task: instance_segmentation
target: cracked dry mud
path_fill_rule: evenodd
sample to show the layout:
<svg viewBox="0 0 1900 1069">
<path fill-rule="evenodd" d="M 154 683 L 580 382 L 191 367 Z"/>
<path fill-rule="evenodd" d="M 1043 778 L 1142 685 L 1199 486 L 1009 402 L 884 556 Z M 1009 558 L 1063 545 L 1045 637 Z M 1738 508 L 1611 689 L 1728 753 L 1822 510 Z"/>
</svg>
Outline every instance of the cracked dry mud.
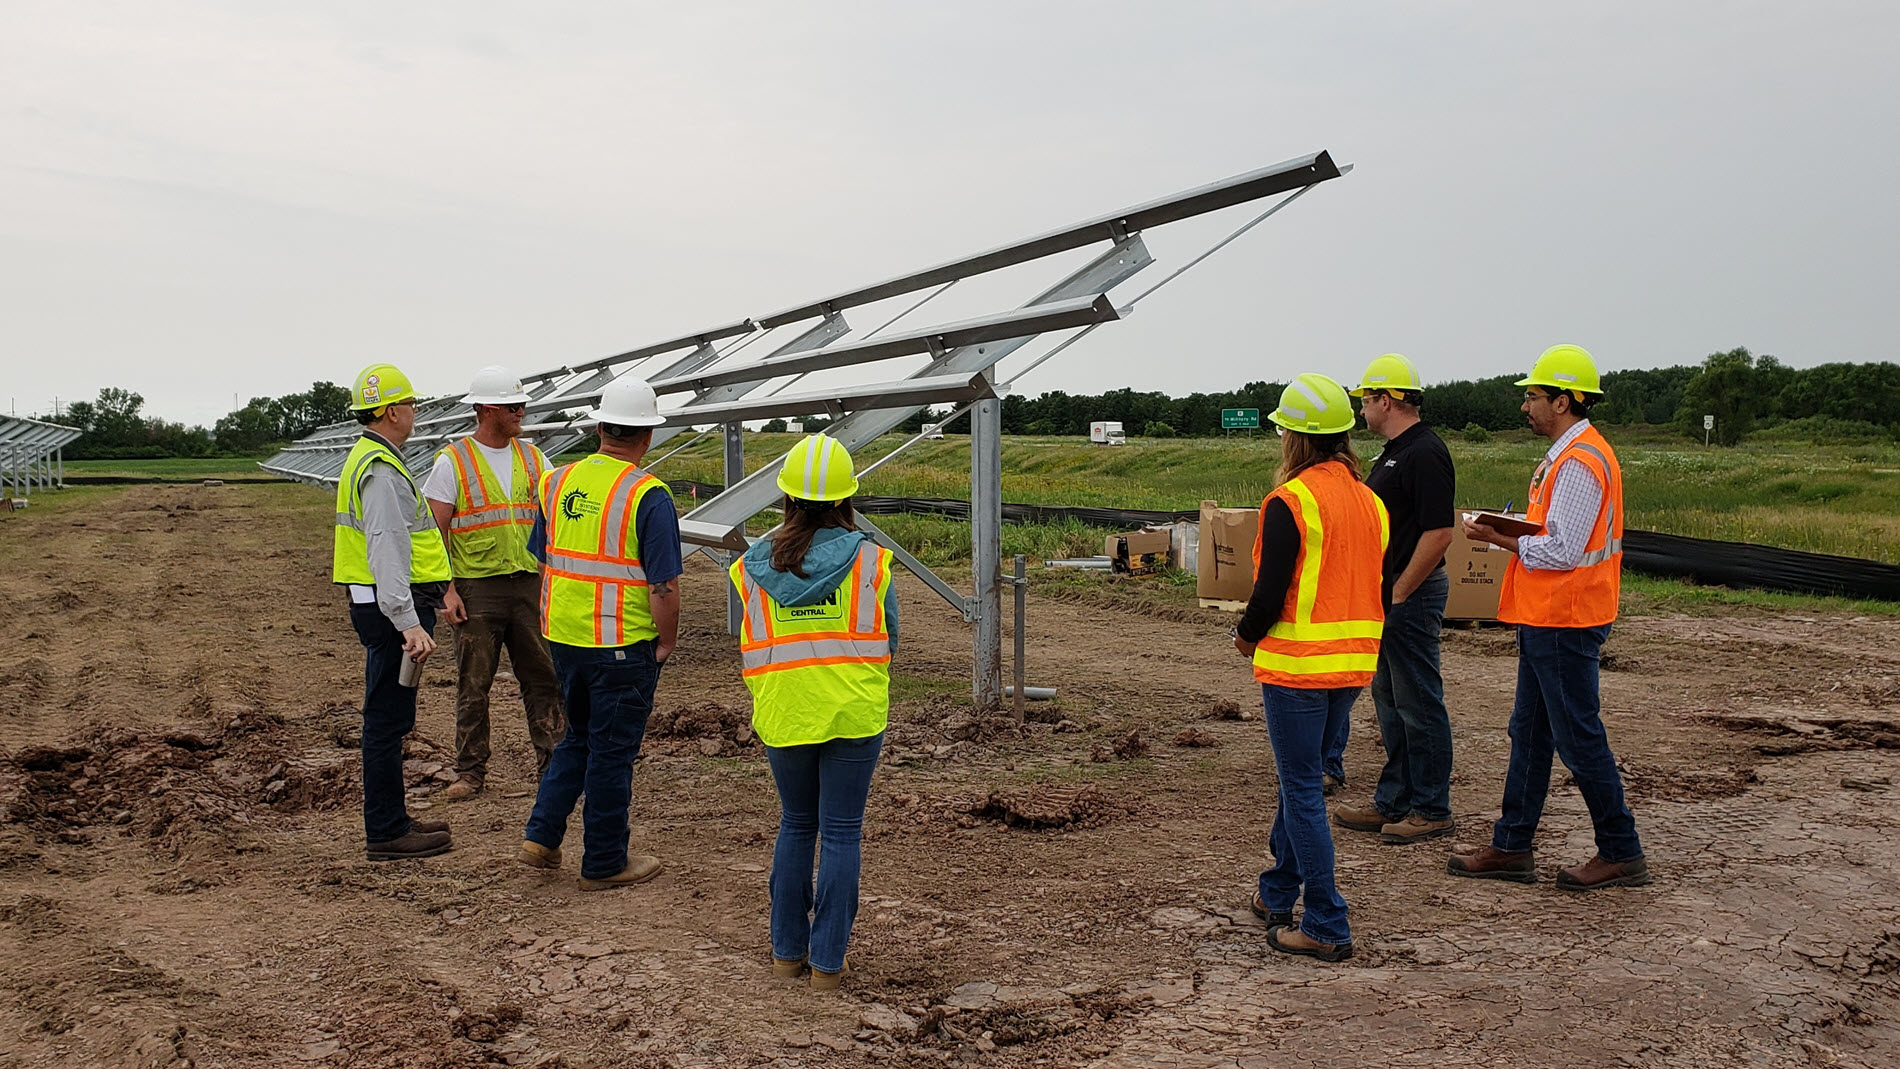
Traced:
<svg viewBox="0 0 1900 1069">
<path fill-rule="evenodd" d="M 658 694 L 664 721 L 636 772 L 636 842 L 669 866 L 653 885 L 601 894 L 510 861 L 529 802 L 531 756 L 512 684 L 496 687 L 496 759 L 485 795 L 456 807 L 426 800 L 453 729 L 448 673 L 428 674 L 411 772 L 418 805 L 453 822 L 457 849 L 437 860 L 376 866 L 361 860 L 351 751 L 361 656 L 330 584 L 324 495 L 300 487 L 135 488 L 85 499 L 49 495 L 0 526 L 0 988 L 0 1066 L 781 1066 L 1776 1065 L 1893 1066 L 1900 1046 L 1900 800 L 1899 623 L 1835 615 L 1630 619 L 1617 626 L 1604 679 L 1607 720 L 1657 880 L 1650 888 L 1572 896 L 1554 888 L 1554 870 L 1591 854 L 1587 817 L 1558 769 L 1532 886 L 1457 881 L 1443 873 L 1444 842 L 1399 848 L 1340 831 L 1339 860 L 1359 953 L 1336 967 L 1274 956 L 1244 903 L 1264 853 L 1275 785 L 1254 686 L 1226 640 L 1227 617 L 1171 607 L 1157 616 L 1031 594 L 1031 679 L 1063 690 L 1022 736 L 966 713 L 968 629 L 908 578 L 899 703 L 867 817 L 863 905 L 845 994 L 826 998 L 770 978 L 764 907 L 776 803 L 757 743 L 730 712 L 744 709 L 717 571 L 695 558 L 686 579 L 684 640 Z M 1481 841 L 1497 806 L 1514 665 L 1508 632 L 1450 632 L 1444 653 L 1458 750 L 1453 794 L 1463 840 Z M 1088 798 L 1096 818 L 1042 827 L 975 817 L 974 800 Z M 1356 711 L 1346 802 L 1362 802 L 1380 755 L 1366 705 Z M 1092 762 L 1132 732 L 1147 740 L 1210 739 Z"/>
</svg>

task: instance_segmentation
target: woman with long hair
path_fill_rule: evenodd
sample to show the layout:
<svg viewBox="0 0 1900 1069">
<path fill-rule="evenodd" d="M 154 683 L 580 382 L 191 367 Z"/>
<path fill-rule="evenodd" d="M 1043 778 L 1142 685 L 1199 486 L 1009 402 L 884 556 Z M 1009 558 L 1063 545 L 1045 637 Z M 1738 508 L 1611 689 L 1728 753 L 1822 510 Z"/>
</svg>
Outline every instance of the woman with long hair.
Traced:
<svg viewBox="0 0 1900 1069">
<path fill-rule="evenodd" d="M 1282 458 L 1275 489 L 1264 498 L 1255 550 L 1256 584 L 1235 635 L 1235 647 L 1250 658 L 1263 694 L 1264 714 L 1279 780 L 1278 804 L 1269 841 L 1275 864 L 1260 874 L 1250 908 L 1269 925 L 1267 941 L 1275 951 L 1337 962 L 1353 954 L 1346 904 L 1335 883 L 1333 846 L 1323 794 L 1324 740 L 1341 732 L 1356 698 L 1375 672 L 1383 620 L 1382 563 L 1388 536 L 1388 515 L 1376 495 L 1363 484 L 1350 436 L 1355 416 L 1344 388 L 1323 374 L 1301 374 L 1286 389 L 1270 419 L 1281 428 Z M 1305 910 L 1297 927 L 1293 913 L 1303 894 Z"/>
<path fill-rule="evenodd" d="M 733 564 L 730 574 L 745 606 L 741 628 L 742 674 L 754 698 L 753 727 L 763 744 L 782 805 L 770 879 L 770 925 L 774 974 L 789 980 L 808 974 L 813 990 L 836 990 L 846 970 L 845 956 L 859 901 L 862 819 L 888 719 L 891 657 L 897 647 L 898 617 L 891 572 L 892 554 L 856 529 L 851 499 L 858 486 L 851 458 L 843 445 L 822 434 L 801 440 L 785 458 L 777 483 L 784 494 L 784 521 Z M 819 858 L 814 887 L 814 846 Z"/>
</svg>

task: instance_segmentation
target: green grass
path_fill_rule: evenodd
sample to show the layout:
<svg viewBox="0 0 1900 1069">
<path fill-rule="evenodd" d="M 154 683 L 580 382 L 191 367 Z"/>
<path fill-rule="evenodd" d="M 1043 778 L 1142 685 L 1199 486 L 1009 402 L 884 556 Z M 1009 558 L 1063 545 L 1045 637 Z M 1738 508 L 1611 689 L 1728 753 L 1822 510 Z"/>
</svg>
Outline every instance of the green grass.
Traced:
<svg viewBox="0 0 1900 1069">
<path fill-rule="evenodd" d="M 1621 448 L 1628 526 L 1704 538 L 1763 544 L 1900 563 L 1900 445 L 1886 440 L 1833 446 L 1770 442 L 1709 449 L 1645 430 L 1608 427 L 1605 434 Z M 1195 509 L 1204 498 L 1232 507 L 1257 505 L 1269 488 L 1278 457 L 1277 438 L 1133 440 L 1125 447 L 1092 446 L 1076 438 L 1009 437 L 1003 442 L 1004 498 L 1013 502 L 1168 510 Z M 1447 436 L 1458 468 L 1459 506 L 1523 505 L 1528 477 L 1548 444 L 1523 432 L 1507 432 L 1481 444 Z M 867 495 L 968 499 L 968 439 L 924 441 L 865 479 Z M 1099 552 L 1102 532 L 1078 527 L 1033 534 L 1008 526 L 1005 553 L 1024 552 L 1039 557 Z M 967 529 L 954 521 L 893 517 L 887 526 L 904 528 L 938 560 L 967 558 Z M 665 463 L 661 475 L 718 483 L 723 481 L 720 440 L 710 435 Z M 796 435 L 746 435 L 748 470 L 777 460 L 795 440 Z M 904 439 L 891 435 L 860 451 L 861 467 Z M 1362 458 L 1374 455 L 1380 443 L 1368 437 L 1359 442 Z"/>
<path fill-rule="evenodd" d="M 197 479 L 230 476 L 265 477 L 269 475 L 256 465 L 268 457 L 261 456 L 253 458 L 169 458 L 145 459 L 67 460 L 64 466 L 66 475 L 144 477 L 166 479 Z"/>
</svg>

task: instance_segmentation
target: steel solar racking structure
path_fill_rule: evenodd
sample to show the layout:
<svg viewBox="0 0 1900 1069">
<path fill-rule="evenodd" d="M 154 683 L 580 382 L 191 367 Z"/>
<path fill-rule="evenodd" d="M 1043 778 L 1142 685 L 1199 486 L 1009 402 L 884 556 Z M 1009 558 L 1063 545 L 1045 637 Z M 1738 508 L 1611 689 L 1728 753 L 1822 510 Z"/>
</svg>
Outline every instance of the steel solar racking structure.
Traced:
<svg viewBox="0 0 1900 1069">
<path fill-rule="evenodd" d="M 725 446 L 725 488 L 681 517 L 681 533 L 689 549 L 725 559 L 746 546 L 745 523 L 778 503 L 775 462 L 746 473 L 741 438 L 744 422 L 816 414 L 833 419 L 826 431 L 855 454 L 929 405 L 953 404 L 972 418 L 971 524 L 975 593 L 966 595 L 924 566 L 861 514 L 857 522 L 974 626 L 973 698 L 978 708 L 993 708 L 1002 698 L 1001 401 L 1010 384 L 1103 325 L 1124 317 L 1136 304 L 1315 187 L 1350 171 L 1322 151 L 854 289 L 608 356 L 523 376 L 531 398 L 524 430 L 552 457 L 583 441 L 590 426 L 582 416 L 609 381 L 630 373 L 646 379 L 663 399 L 682 397 L 654 434 L 653 465 L 663 462 L 662 444 L 693 427 L 722 432 Z M 890 335 L 881 332 L 962 281 L 1105 243 L 1107 247 L 1014 309 Z M 1155 263 L 1143 240 L 1144 230 L 1274 196 L 1279 200 L 1136 296 L 1117 304 L 1109 292 Z M 260 465 L 267 471 L 313 484 L 333 485 L 360 429 L 347 422 L 320 429 Z M 402 450 L 405 463 L 421 478 L 441 445 L 473 431 L 473 411 L 454 394 L 419 405 L 415 433 Z M 812 375 L 916 356 L 928 359 L 908 374 L 822 389 L 785 392 Z M 870 333 L 848 342 L 847 311 L 923 294 Z M 1002 378 L 998 366 L 1044 333 L 1077 331 Z M 737 360 L 739 352 L 769 337 L 779 342 L 763 359 Z M 874 462 L 860 461 L 861 477 L 921 439 L 921 433 Z M 728 591 L 728 629 L 737 634 L 738 600 Z"/>
<path fill-rule="evenodd" d="M 84 433 L 77 428 L 21 417 L 0 417 L 0 496 L 27 498 L 35 488 L 42 489 L 63 487 L 63 448 Z"/>
</svg>

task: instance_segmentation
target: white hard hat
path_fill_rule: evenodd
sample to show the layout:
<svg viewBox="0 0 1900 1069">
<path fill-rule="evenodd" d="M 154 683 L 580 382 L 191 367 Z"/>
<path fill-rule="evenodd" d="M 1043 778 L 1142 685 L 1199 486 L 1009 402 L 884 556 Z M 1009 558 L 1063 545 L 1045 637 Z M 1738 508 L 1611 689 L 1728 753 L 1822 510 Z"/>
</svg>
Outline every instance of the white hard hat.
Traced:
<svg viewBox="0 0 1900 1069">
<path fill-rule="evenodd" d="M 505 367 L 492 365 L 479 370 L 474 377 L 469 394 L 462 399 L 464 403 L 500 405 L 525 403 L 531 400 L 517 375 Z"/>
<path fill-rule="evenodd" d="M 611 382 L 603 388 L 598 407 L 588 412 L 586 418 L 596 422 L 635 427 L 660 426 L 665 421 L 658 412 L 656 392 L 645 380 L 634 377 L 624 377 Z"/>
</svg>

